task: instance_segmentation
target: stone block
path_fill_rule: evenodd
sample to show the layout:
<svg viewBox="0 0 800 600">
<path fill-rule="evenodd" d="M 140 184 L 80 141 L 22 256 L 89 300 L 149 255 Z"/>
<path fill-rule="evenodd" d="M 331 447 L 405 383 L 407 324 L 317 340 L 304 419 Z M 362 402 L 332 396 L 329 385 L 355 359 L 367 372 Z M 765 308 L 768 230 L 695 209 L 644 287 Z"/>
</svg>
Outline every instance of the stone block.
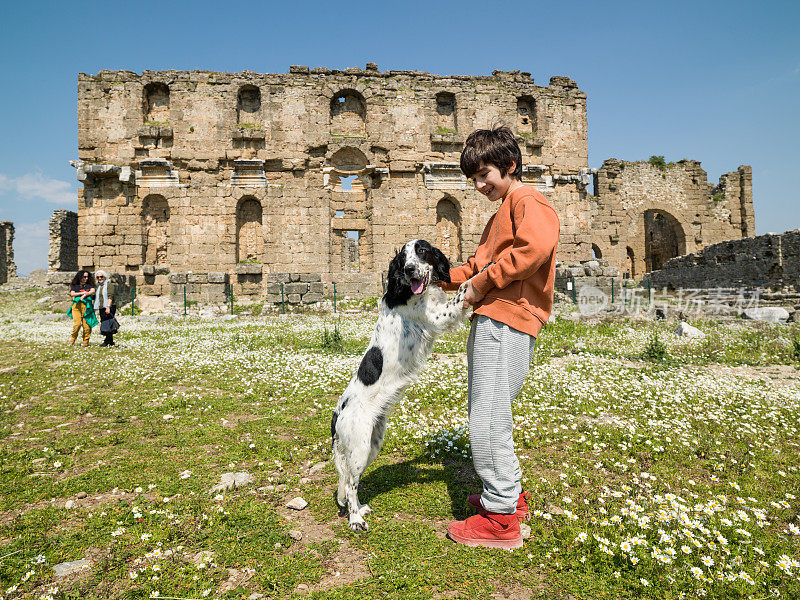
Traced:
<svg viewBox="0 0 800 600">
<path fill-rule="evenodd" d="M 142 274 L 146 276 L 155 276 L 155 265 L 142 265 Z"/>
<path fill-rule="evenodd" d="M 290 294 L 286 297 L 286 301 L 290 303 L 291 304 L 299 304 L 301 301 L 301 295 L 299 294 Z"/>
<path fill-rule="evenodd" d="M 227 273 L 221 272 L 210 272 L 207 276 L 207 280 L 209 284 L 223 284 L 229 282 L 229 277 Z"/>
<path fill-rule="evenodd" d="M 187 280 L 190 283 L 208 283 L 208 273 L 188 273 Z"/>
<path fill-rule="evenodd" d="M 285 284 L 285 288 L 284 290 L 286 294 L 304 294 L 308 292 L 309 288 L 309 284 L 307 283 L 295 282 L 297 283 L 293 283 Z"/>
<path fill-rule="evenodd" d="M 324 298 L 322 294 L 313 292 L 308 292 L 302 296 L 302 302 L 306 304 L 310 303 L 319 302 L 323 300 Z"/>
<path fill-rule="evenodd" d="M 188 275 L 185 273 L 175 273 L 169 275 L 169 282 L 172 284 L 186 284 L 188 281 Z"/>
<path fill-rule="evenodd" d="M 309 284 L 309 293 L 314 293 L 323 294 L 324 290 L 324 284 L 320 281 L 316 281 L 318 282 L 313 282 Z"/>
<path fill-rule="evenodd" d="M 263 265 L 260 263 L 238 263 L 235 267 L 236 273 L 242 275 L 261 275 L 263 270 Z"/>
<path fill-rule="evenodd" d="M 301 273 L 299 281 L 302 282 L 321 282 L 321 274 L 307 273 L 302 275 Z"/>
</svg>

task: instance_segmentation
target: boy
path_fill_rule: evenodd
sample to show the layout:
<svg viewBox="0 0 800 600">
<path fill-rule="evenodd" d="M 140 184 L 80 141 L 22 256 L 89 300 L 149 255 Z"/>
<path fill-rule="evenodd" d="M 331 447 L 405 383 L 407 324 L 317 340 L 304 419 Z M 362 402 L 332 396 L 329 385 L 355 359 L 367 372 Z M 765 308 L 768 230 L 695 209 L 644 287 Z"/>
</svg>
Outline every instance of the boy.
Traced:
<svg viewBox="0 0 800 600">
<path fill-rule="evenodd" d="M 542 194 L 521 182 L 521 152 L 512 132 L 506 126 L 490 130 L 477 130 L 468 137 L 460 161 L 462 171 L 489 200 L 499 202 L 499 208 L 486 225 L 476 252 L 465 264 L 450 270 L 451 283 L 445 289 L 457 289 L 462 282 L 470 280 L 464 303 L 475 308 L 467 346 L 468 364 L 468 403 L 469 427 L 474 466 L 483 483 L 483 493 L 469 496 L 469 502 L 479 510 L 477 515 L 450 524 L 448 530 L 451 540 L 470 546 L 517 548 L 523 546 L 519 524 L 528 514 L 527 494 L 521 488 L 521 471 L 513 446 L 512 402 L 519 393 L 528 370 L 537 335 L 550 314 L 553 301 L 556 250 L 559 234 L 559 217 Z"/>
</svg>

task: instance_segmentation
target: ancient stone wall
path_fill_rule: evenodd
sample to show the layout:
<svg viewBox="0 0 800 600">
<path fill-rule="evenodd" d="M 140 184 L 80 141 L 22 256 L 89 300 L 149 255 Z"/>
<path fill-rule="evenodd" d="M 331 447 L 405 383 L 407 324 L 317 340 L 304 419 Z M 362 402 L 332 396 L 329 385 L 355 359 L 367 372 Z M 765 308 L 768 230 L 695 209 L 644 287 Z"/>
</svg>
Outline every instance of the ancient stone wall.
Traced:
<svg viewBox="0 0 800 600">
<path fill-rule="evenodd" d="M 668 260 L 663 269 L 652 272 L 649 277 L 654 287 L 685 288 L 747 287 L 756 288 L 786 289 L 800 291 L 800 229 L 778 234 L 770 234 L 722 242 L 708 246 L 697 252 Z"/>
<path fill-rule="evenodd" d="M 17 268 L 14 259 L 14 255 L 13 244 L 15 231 L 13 222 L 9 221 L 2 221 L 0 224 L 0 284 L 5 283 L 10 279 L 17 276 Z"/>
<path fill-rule="evenodd" d="M 48 273 L 52 274 L 61 271 L 71 272 L 72 276 L 78 268 L 78 214 L 72 211 L 60 209 L 54 211 L 49 222 L 49 240 Z"/>
<path fill-rule="evenodd" d="M 381 72 L 370 62 L 365 69 L 329 70 L 293 66 L 288 74 L 105 71 L 94 76 L 81 74 L 78 81 L 79 160 L 73 162 L 83 186 L 78 200 L 79 266 L 131 274 L 151 293 L 166 294 L 170 289 L 168 274 L 195 271 L 228 273 L 237 295 L 265 293 L 270 273 L 342 274 L 343 285 L 385 270 L 397 247 L 418 236 L 442 244 L 453 261 L 463 260 L 474 251 L 487 220 L 497 207 L 473 190 L 459 170 L 458 161 L 465 137 L 474 129 L 506 124 L 516 132 L 523 154 L 523 179 L 545 193 L 563 218 L 559 256 L 569 261 L 588 257 L 591 208 L 585 191 L 589 178 L 585 94 L 567 77 L 553 77 L 547 87 L 535 85 L 529 73 L 495 71 L 492 76 L 441 76 L 415 71 Z"/>
<path fill-rule="evenodd" d="M 754 227 L 751 167 L 741 166 L 736 173 L 723 174 L 717 187 L 709 186 L 705 172 L 697 161 L 684 160 L 674 163 L 629 162 L 609 158 L 598 171 L 595 178 L 595 197 L 590 199 L 594 206 L 591 242 L 596 257 L 606 259 L 632 278 L 640 279 L 644 273 L 660 268 L 671 258 L 693 252 L 707 245 L 752 234 Z"/>
</svg>

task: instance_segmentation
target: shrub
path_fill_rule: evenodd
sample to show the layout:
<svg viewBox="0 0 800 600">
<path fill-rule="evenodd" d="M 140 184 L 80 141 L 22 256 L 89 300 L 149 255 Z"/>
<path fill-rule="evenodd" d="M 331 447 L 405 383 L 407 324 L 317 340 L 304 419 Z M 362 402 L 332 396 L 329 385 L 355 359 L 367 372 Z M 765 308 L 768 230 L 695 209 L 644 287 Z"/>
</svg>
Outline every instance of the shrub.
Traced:
<svg viewBox="0 0 800 600">
<path fill-rule="evenodd" d="M 659 338 L 657 333 L 654 333 L 644 350 L 643 357 L 647 360 L 661 362 L 665 361 L 668 357 L 667 347 Z"/>
</svg>

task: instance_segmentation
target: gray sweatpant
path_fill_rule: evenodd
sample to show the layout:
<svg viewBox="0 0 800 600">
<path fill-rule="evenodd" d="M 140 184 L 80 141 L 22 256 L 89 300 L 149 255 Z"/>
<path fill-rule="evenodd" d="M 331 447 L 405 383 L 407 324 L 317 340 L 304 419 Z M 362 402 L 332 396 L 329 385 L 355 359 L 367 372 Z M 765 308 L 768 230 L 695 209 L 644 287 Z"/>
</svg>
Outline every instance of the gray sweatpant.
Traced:
<svg viewBox="0 0 800 600">
<path fill-rule="evenodd" d="M 512 403 L 520 391 L 528 371 L 536 339 L 505 324 L 482 315 L 476 315 L 472 323 L 467 345 L 468 367 L 468 409 L 470 437 L 474 467 L 483 484 L 481 500 L 483 507 L 490 512 L 509 514 L 515 513 L 518 497 L 522 490 L 520 465 L 514 451 L 513 432 Z"/>
</svg>

